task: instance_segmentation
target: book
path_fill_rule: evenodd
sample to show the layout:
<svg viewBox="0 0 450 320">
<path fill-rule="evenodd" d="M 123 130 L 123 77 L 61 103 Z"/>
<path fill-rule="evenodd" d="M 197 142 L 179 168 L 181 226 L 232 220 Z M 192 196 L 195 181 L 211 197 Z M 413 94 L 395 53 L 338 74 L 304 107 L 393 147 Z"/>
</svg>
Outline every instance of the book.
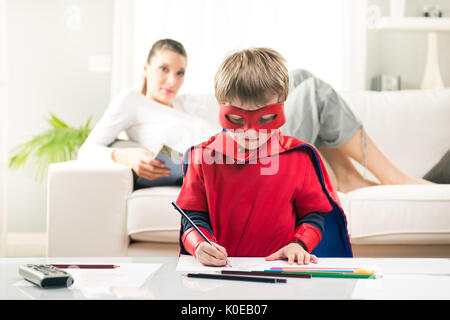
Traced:
<svg viewBox="0 0 450 320">
<path fill-rule="evenodd" d="M 145 179 L 140 177 L 137 178 L 137 183 L 145 187 L 163 186 L 170 185 L 181 185 L 183 178 L 183 171 L 182 167 L 183 163 L 183 153 L 180 152 L 164 144 L 163 144 L 154 158 L 164 163 L 166 168 L 170 169 L 170 175 L 166 177 L 162 177 L 152 180 Z"/>
</svg>

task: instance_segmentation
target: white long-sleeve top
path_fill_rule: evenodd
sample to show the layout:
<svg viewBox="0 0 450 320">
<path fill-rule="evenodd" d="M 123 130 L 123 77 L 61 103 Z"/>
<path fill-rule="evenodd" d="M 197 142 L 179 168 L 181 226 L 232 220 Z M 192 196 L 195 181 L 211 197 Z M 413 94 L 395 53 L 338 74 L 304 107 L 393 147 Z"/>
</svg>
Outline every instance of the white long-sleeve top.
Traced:
<svg viewBox="0 0 450 320">
<path fill-rule="evenodd" d="M 161 104 L 149 99 L 135 89 L 124 89 L 113 99 L 102 117 L 96 125 L 78 152 L 78 160 L 112 162 L 111 154 L 114 148 L 108 147 L 123 130 L 127 134 L 128 138 L 153 153 L 157 152 L 162 144 L 166 144 L 178 151 L 185 152 L 189 147 L 207 140 L 221 130 L 217 120 L 218 104 L 208 96 L 199 97 L 186 95 L 177 96 L 173 102 L 173 108 Z"/>
</svg>

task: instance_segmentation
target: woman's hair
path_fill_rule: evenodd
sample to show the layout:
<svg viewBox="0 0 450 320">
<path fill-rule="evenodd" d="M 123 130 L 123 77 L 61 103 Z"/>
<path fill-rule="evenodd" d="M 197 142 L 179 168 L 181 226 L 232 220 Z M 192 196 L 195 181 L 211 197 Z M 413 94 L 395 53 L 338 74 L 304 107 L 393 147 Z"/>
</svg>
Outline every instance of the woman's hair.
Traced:
<svg viewBox="0 0 450 320">
<path fill-rule="evenodd" d="M 289 86 L 289 78 L 288 71 L 285 65 L 286 60 L 275 50 L 268 48 L 251 48 L 235 52 L 226 57 L 220 66 L 215 76 L 215 94 L 216 98 L 219 103 L 228 103 L 237 99 L 243 104 L 248 103 L 265 104 L 270 96 L 277 95 L 279 102 L 284 102 L 287 98 Z"/>
<path fill-rule="evenodd" d="M 181 43 L 175 40 L 169 39 L 162 39 L 157 41 L 152 45 L 152 46 L 147 57 L 146 62 L 148 64 L 150 64 L 150 62 L 154 55 L 158 52 L 162 50 L 169 50 L 179 54 L 187 58 L 187 54 L 185 49 Z M 147 79 L 145 76 L 141 92 L 145 96 L 147 92 Z"/>
</svg>

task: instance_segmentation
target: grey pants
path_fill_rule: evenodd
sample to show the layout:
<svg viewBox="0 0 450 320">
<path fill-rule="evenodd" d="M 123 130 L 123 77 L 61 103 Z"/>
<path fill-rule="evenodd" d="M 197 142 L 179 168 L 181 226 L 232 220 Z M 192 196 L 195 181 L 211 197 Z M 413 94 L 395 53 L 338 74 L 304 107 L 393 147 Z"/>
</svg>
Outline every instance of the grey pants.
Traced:
<svg viewBox="0 0 450 320">
<path fill-rule="evenodd" d="M 309 72 L 301 69 L 296 69 L 289 72 L 290 79 L 289 94 L 285 103 L 286 123 L 281 129 L 284 135 L 292 136 L 304 142 L 312 144 L 318 149 L 323 145 L 330 148 L 335 148 L 345 144 L 361 127 L 362 131 L 362 143 L 361 147 L 363 154 L 363 160 L 362 164 L 364 168 L 363 178 L 366 178 L 367 164 L 367 136 L 362 123 L 351 110 L 346 103 L 330 85 L 319 79 Z M 337 185 L 337 180 L 330 166 L 322 156 L 322 158 L 336 187 Z"/>
<path fill-rule="evenodd" d="M 289 94 L 285 104 L 285 110 L 287 122 L 281 129 L 283 135 L 293 136 L 302 141 L 312 144 L 318 149 L 323 145 L 332 148 L 338 147 L 342 145 L 350 139 L 363 124 L 350 109 L 346 103 L 331 86 L 316 77 L 306 70 L 296 69 L 289 72 L 290 80 Z"/>
</svg>

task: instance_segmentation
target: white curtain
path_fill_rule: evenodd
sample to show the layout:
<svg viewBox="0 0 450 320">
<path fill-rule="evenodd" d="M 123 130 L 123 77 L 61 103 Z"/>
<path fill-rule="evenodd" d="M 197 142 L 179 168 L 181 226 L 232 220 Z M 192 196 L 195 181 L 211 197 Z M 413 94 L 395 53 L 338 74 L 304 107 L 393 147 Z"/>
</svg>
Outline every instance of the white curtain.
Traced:
<svg viewBox="0 0 450 320">
<path fill-rule="evenodd" d="M 135 4 L 135 0 L 114 0 L 114 21 L 112 58 L 111 73 L 111 92 L 113 96 L 119 92 L 123 88 L 131 87 L 133 83 L 133 69 L 134 53 L 133 49 L 135 40 L 134 33 Z"/>
<path fill-rule="evenodd" d="M 117 76 L 134 79 L 129 85 L 140 87 L 142 80 L 142 68 L 152 43 L 161 38 L 171 38 L 182 42 L 188 52 L 188 67 L 182 92 L 195 93 L 212 93 L 214 74 L 225 55 L 234 50 L 250 47 L 270 47 L 280 52 L 287 60 L 288 68 L 305 68 L 329 83 L 339 90 L 356 90 L 364 88 L 365 58 L 365 0 L 229 0 L 225 1 L 205 0 L 135 0 L 127 3 L 133 3 L 134 17 L 128 19 L 133 25 L 133 46 L 126 49 L 133 58 L 126 63 L 131 67 Z M 127 40 L 122 36 L 123 43 L 127 45 Z"/>
</svg>

